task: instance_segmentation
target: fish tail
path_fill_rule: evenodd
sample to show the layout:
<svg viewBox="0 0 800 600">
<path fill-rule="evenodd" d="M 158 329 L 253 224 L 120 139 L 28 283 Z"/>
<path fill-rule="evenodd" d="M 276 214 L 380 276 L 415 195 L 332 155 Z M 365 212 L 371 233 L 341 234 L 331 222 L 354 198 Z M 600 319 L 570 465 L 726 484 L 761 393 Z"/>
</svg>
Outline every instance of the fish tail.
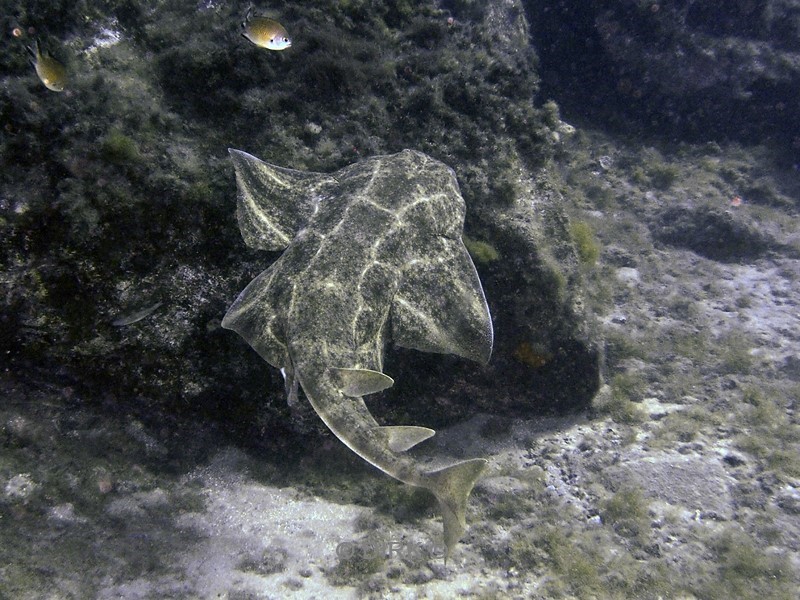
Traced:
<svg viewBox="0 0 800 600">
<path fill-rule="evenodd" d="M 467 500 L 476 482 L 485 470 L 488 462 L 484 459 L 479 458 L 460 462 L 444 468 L 426 473 L 424 486 L 434 494 L 440 505 L 443 517 L 445 552 L 445 562 L 449 556 L 452 549 L 458 541 L 466 528 L 466 521 L 465 517 Z"/>
</svg>

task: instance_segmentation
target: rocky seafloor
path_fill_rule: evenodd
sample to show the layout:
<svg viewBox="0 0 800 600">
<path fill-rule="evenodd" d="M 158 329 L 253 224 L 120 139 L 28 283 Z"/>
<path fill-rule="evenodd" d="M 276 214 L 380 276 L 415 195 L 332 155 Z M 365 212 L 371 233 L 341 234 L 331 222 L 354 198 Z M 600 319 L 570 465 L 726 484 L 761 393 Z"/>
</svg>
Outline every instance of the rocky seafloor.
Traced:
<svg viewBox="0 0 800 600">
<path fill-rule="evenodd" d="M 782 199 L 782 177 L 759 148 L 645 148 L 598 134 L 580 134 L 559 160 L 568 176 L 604 198 L 574 208 L 592 227 L 600 252 L 595 265 L 587 268 L 587 289 L 598 332 L 607 342 L 608 380 L 589 410 L 563 417 L 512 418 L 481 414 L 439 432 L 424 455 L 488 456 L 491 468 L 470 497 L 469 530 L 446 566 L 437 550 L 441 527 L 432 500 L 361 464 L 333 439 L 292 452 L 292 459 L 245 450 L 206 422 L 145 422 L 107 406 L 87 407 L 74 390 L 5 382 L 3 408 L 2 590 L 7 597 L 189 598 L 366 597 L 793 598 L 800 574 L 800 464 L 798 423 L 800 262 L 777 248 L 735 263 L 712 260 L 682 246 L 657 242 L 664 210 L 710 211 L 749 226 L 788 248 L 797 248 L 791 212 L 779 202 L 769 207 L 739 196 L 729 174 L 753 175 Z M 632 176 L 649 163 L 676 170 L 670 186 L 654 188 L 648 176 Z"/>
<path fill-rule="evenodd" d="M 532 53 L 512 58 L 522 21 L 539 3 L 491 2 L 488 14 L 471 2 L 420 3 L 414 15 L 405 3 L 313 3 L 281 13 L 301 24 L 310 42 L 295 45 L 309 57 L 298 76 L 282 54 L 260 63 L 234 42 L 238 6 L 154 1 L 147 10 L 113 2 L 121 41 L 103 46 L 87 33 L 68 38 L 95 71 L 76 75 L 72 96 L 49 96 L 17 56 L 4 53 L 2 206 L 4 303 L 0 330 L 5 358 L 0 421 L 0 598 L 794 598 L 800 582 L 800 241 L 798 222 L 799 175 L 784 133 L 754 141 L 751 122 L 743 139 L 713 131 L 682 143 L 669 135 L 633 135 L 565 113 L 536 101 L 523 115 L 524 96 L 539 89 Z M 390 352 L 385 370 L 415 381 L 400 394 L 369 401 L 384 422 L 435 426 L 438 434 L 413 452 L 421 458 L 485 456 L 491 466 L 470 497 L 467 532 L 445 565 L 441 555 L 439 510 L 426 492 L 407 488 L 364 464 L 330 435 L 284 408 L 281 378 L 218 323 L 229 301 L 269 260 L 244 249 L 233 218 L 235 188 L 231 170 L 214 146 L 247 146 L 255 152 L 298 167 L 330 170 L 368 154 L 415 146 L 453 165 L 468 204 L 467 232 L 491 307 L 499 316 L 495 356 L 487 371 L 441 357 Z M 536 216 L 544 197 L 557 198 L 558 212 L 568 216 L 571 253 L 551 252 L 555 242 L 529 237 L 514 224 Z M 217 22 L 233 61 L 182 20 L 191 4 L 203 23 Z M 351 79 L 326 71 L 349 61 L 317 50 L 328 45 L 372 66 Z M 164 305 L 138 322 L 115 327 L 109 322 L 159 301 Z M 592 2 L 599 37 L 607 35 L 612 13 Z M 336 101 L 327 112 L 302 85 L 316 85 Z M 243 125 L 266 112 L 265 143 Z M 274 98 L 261 80 L 278 74 L 285 83 Z M 195 76 L 206 100 L 181 97 Z M 519 97 L 502 86 L 503 77 L 522 77 Z M 503 69 L 480 81 L 481 68 L 498 60 Z M 427 103 L 437 118 L 408 117 Z M 212 116 L 226 101 L 236 108 L 227 118 Z M 562 341 L 532 354 L 549 335 Z M 439 118 L 450 128 L 423 133 Z M 547 309 L 547 320 L 533 316 L 531 306 Z M 13 16 L 30 21 L 33 5 Z M 544 259 L 554 254 L 566 262 L 554 267 Z M 380 34 L 357 30 L 381 22 Z M 594 395 L 595 365 L 603 383 Z"/>
</svg>

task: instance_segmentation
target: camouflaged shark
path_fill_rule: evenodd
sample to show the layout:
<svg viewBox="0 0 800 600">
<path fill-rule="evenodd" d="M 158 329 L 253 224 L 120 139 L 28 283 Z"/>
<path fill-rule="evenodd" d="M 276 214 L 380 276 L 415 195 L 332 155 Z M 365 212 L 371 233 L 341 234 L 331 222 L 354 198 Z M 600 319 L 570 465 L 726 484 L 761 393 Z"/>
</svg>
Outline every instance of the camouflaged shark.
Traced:
<svg viewBox="0 0 800 600">
<path fill-rule="evenodd" d="M 397 154 L 368 158 L 330 174 L 297 171 L 270 165 L 244 152 L 230 148 L 238 187 L 237 220 L 246 244 L 254 248 L 284 251 L 280 258 L 246 287 L 223 318 L 222 326 L 237 332 L 269 363 L 283 371 L 289 392 L 296 395 L 298 383 L 320 418 L 343 443 L 369 463 L 402 482 L 429 489 L 438 500 L 443 514 L 444 538 L 447 556 L 464 531 L 467 497 L 488 463 L 485 459 L 466 460 L 441 469 L 427 470 L 403 452 L 435 434 L 431 429 L 413 426 L 381 426 L 371 415 L 361 396 L 387 389 L 394 381 L 382 372 L 383 350 L 388 336 L 399 346 L 431 352 L 450 353 L 485 363 L 489 360 L 493 341 L 491 318 L 478 275 L 461 238 L 466 208 L 451 168 L 417 151 L 405 150 Z"/>
</svg>

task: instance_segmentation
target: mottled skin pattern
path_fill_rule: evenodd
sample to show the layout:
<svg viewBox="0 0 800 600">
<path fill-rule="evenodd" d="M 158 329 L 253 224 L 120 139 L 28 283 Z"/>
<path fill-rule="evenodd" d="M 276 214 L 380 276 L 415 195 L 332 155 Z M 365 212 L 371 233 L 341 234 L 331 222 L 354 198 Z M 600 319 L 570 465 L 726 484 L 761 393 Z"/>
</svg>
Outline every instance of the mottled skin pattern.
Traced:
<svg viewBox="0 0 800 600">
<path fill-rule="evenodd" d="M 346 369 L 345 380 L 353 372 L 376 391 L 392 383 L 381 374 L 384 344 L 389 333 L 396 344 L 425 351 L 453 353 L 482 362 L 489 361 L 493 337 L 490 317 L 478 276 L 461 239 L 465 208 L 452 170 L 424 154 L 412 151 L 367 159 L 329 175 L 297 172 L 268 165 L 243 152 L 231 150 L 239 186 L 238 221 L 247 244 L 265 249 L 286 249 L 281 257 L 245 289 L 224 317 L 223 326 L 238 331 L 267 362 L 283 370 L 291 383 L 296 378 L 317 413 L 336 436 L 358 455 L 400 481 L 430 489 L 438 497 L 444 513 L 445 543 L 449 551 L 463 532 L 466 498 L 486 465 L 483 459 L 462 462 L 437 472 L 424 471 L 414 460 L 390 448 L 391 435 L 410 435 L 408 447 L 434 433 L 427 429 L 382 427 L 372 416 L 361 398 L 346 390 L 339 369 Z"/>
</svg>

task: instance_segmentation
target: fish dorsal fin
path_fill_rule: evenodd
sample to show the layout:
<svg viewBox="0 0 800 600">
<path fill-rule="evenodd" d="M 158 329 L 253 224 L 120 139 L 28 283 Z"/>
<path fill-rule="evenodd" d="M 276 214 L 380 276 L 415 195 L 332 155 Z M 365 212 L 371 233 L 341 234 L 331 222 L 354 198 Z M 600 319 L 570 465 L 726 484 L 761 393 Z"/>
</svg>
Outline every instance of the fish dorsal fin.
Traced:
<svg viewBox="0 0 800 600">
<path fill-rule="evenodd" d="M 368 369 L 352 368 L 330 368 L 328 370 L 333 382 L 344 395 L 358 397 L 375 393 L 382 391 L 390 387 L 394 384 L 394 380 L 381 372 Z"/>
<path fill-rule="evenodd" d="M 429 428 L 413 426 L 384 426 L 379 428 L 381 434 L 386 436 L 389 449 L 395 452 L 405 452 L 419 443 L 433 436 L 436 432 Z"/>
<path fill-rule="evenodd" d="M 305 226 L 316 211 L 318 202 L 335 180 L 329 175 L 311 172 L 303 172 L 271 165 L 245 152 L 234 149 L 228 149 L 235 167 L 238 191 L 237 218 L 242 236 L 249 247 L 267 250 L 281 250 L 287 247 L 299 230 Z"/>
<path fill-rule="evenodd" d="M 450 353 L 486 364 L 490 358 L 493 341 L 493 329 L 490 315 L 481 284 L 474 266 L 462 240 L 440 237 L 431 241 L 425 256 L 408 264 L 404 270 L 400 286 L 394 298 L 391 311 L 392 337 L 395 343 L 401 346 L 427 352 Z"/>
</svg>

